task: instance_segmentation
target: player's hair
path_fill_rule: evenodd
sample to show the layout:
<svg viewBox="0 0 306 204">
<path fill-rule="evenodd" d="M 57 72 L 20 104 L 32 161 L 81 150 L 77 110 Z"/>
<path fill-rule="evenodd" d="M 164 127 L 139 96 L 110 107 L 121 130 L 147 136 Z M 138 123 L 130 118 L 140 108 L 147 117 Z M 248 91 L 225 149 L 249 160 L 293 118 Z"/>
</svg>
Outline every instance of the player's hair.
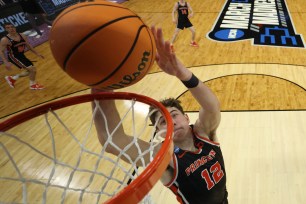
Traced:
<svg viewBox="0 0 306 204">
<path fill-rule="evenodd" d="M 2 27 L 6 28 L 4 27 L 8 25 L 12 25 L 15 26 L 10 22 L 6 22 L 2 25 L 5 25 Z"/>
<path fill-rule="evenodd" d="M 171 98 L 166 98 L 168 99 L 164 99 L 160 101 L 165 107 L 174 107 L 178 109 L 182 114 L 185 114 L 183 109 L 181 105 L 181 101 L 177 100 L 179 99 Z M 157 111 L 155 112 L 150 116 L 150 121 L 151 119 L 152 124 L 155 124 L 156 120 L 155 119 L 157 113 L 158 113 Z M 149 111 L 150 112 L 155 109 L 154 107 L 150 106 Z"/>
</svg>

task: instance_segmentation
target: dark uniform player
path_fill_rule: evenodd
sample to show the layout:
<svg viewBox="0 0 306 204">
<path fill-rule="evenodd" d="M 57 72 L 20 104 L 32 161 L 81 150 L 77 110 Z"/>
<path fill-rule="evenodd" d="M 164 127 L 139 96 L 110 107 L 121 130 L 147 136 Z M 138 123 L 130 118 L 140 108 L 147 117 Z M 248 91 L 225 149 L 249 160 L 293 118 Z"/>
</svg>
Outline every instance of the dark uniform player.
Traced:
<svg viewBox="0 0 306 204">
<path fill-rule="evenodd" d="M 191 46 L 198 47 L 198 45 L 195 41 L 195 30 L 192 24 L 188 18 L 193 16 L 193 11 L 189 3 L 185 2 L 185 0 L 180 0 L 179 2 L 175 3 L 172 13 L 172 15 L 173 23 L 176 24 L 176 28 L 173 36 L 170 42 L 172 51 L 174 51 L 173 46 L 174 41 L 175 41 L 177 36 L 179 32 L 185 28 L 187 28 L 191 31 L 192 35 L 192 38 L 190 44 Z M 176 19 L 175 14 L 177 11 L 177 17 Z M 190 10 L 190 14 L 189 12 Z"/>
<path fill-rule="evenodd" d="M 218 142 L 217 129 L 221 120 L 220 105 L 218 99 L 212 91 L 203 83 L 187 68 L 182 63 L 170 49 L 170 43 L 163 38 L 162 30 L 152 27 L 151 30 L 156 43 L 157 53 L 156 61 L 159 67 L 166 73 L 175 77 L 183 83 L 190 92 L 195 100 L 199 103 L 200 107 L 197 118 L 194 124 L 190 126 L 190 121 L 188 115 L 186 115 L 179 101 L 173 98 L 169 98 L 161 101 L 170 113 L 174 127 L 173 138 L 173 142 L 176 148 L 167 168 L 160 179 L 164 185 L 168 186 L 177 196 L 178 200 L 182 203 L 199 204 L 227 204 L 226 177 L 223 158 Z M 125 133 L 123 126 L 115 127 L 121 120 L 121 118 L 114 101 L 104 100 L 100 100 L 99 107 L 107 117 L 108 125 L 111 129 L 116 127 L 116 134 L 112 135 L 112 141 L 118 148 L 109 147 L 108 152 L 115 155 L 122 155 L 118 149 L 123 149 L 134 140 L 134 137 Z M 98 137 L 101 144 L 105 144 L 108 138 L 108 129 L 104 120 L 102 114 L 96 114 L 94 119 Z M 156 132 L 160 132 L 162 134 L 167 127 L 167 123 L 163 115 L 158 111 L 152 113 L 153 106 L 150 111 L 150 119 L 156 128 Z M 133 145 L 127 154 L 134 161 L 139 160 L 138 148 Z M 142 140 L 139 140 L 140 149 L 144 150 L 150 148 L 150 144 Z M 106 90 L 98 90 L 92 89 L 93 93 Z M 149 157 L 144 157 L 145 162 L 149 162 Z M 94 108 L 97 103 L 93 103 Z"/>
<path fill-rule="evenodd" d="M 193 26 L 188 17 L 189 15 L 188 5 L 186 1 L 184 5 L 182 5 L 179 3 L 181 2 L 177 2 L 177 11 L 178 15 L 177 28 L 178 28 L 182 30 L 185 28 L 188 28 Z"/>
<path fill-rule="evenodd" d="M 26 47 L 26 42 L 22 36 L 18 33 L 16 34 L 18 35 L 20 40 L 18 41 L 15 40 L 11 38 L 8 35 L 5 37 L 9 39 L 10 45 L 7 46 L 7 53 L 9 61 L 15 65 L 20 68 L 26 68 L 30 66 L 33 66 L 33 64 L 24 54 Z"/>
<path fill-rule="evenodd" d="M 50 27 L 52 26 L 52 21 L 48 20 L 46 15 L 43 10 L 35 0 L 19 0 L 19 4 L 24 12 L 26 17 L 34 30 L 38 33 L 37 34 L 36 38 L 38 38 L 42 36 L 42 32 L 39 28 L 36 22 L 36 19 L 38 19 L 45 23 Z"/>
<path fill-rule="evenodd" d="M 224 204 L 228 203 L 227 199 L 226 180 L 226 176 L 223 157 L 219 144 L 217 143 L 201 137 L 194 133 L 194 144 L 198 149 L 194 152 L 183 150 L 178 147 L 174 147 L 174 154 L 173 161 L 174 165 L 173 174 L 173 178 L 170 183 L 165 185 L 176 195 L 177 199 L 180 203 L 184 203 L 198 204 L 202 203 L 213 204 Z"/>
<path fill-rule="evenodd" d="M 44 87 L 36 83 L 35 79 L 36 77 L 36 69 L 32 62 L 24 55 L 25 49 L 26 47 L 39 57 L 43 58 L 43 56 L 36 52 L 32 46 L 28 43 L 26 37 L 22 34 L 16 32 L 16 28 L 10 23 L 5 23 L 4 26 L 8 34 L 1 39 L 0 46 L 0 56 L 4 62 L 5 66 L 8 70 L 11 70 L 11 62 L 19 68 L 24 70 L 22 72 L 14 76 L 6 76 L 5 79 L 12 89 L 15 87 L 15 83 L 18 78 L 21 77 L 29 76 L 30 82 L 30 89 L 37 90 L 43 89 Z M 5 53 L 6 49 L 8 57 L 6 59 Z"/>
</svg>

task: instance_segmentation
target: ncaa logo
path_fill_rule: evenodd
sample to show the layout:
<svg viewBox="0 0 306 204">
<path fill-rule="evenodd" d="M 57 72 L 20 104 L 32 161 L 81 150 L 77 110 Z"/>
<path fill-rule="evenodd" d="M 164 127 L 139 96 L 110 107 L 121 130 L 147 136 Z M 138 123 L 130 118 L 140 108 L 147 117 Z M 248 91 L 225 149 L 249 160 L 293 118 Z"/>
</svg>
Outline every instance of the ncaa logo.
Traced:
<svg viewBox="0 0 306 204">
<path fill-rule="evenodd" d="M 296 34 L 285 0 L 227 0 L 222 11 L 220 13 L 218 19 L 217 19 L 213 28 L 207 35 L 209 39 L 218 41 L 227 42 L 251 39 L 255 45 L 290 47 L 304 48 L 304 41 L 302 35 Z"/>
<path fill-rule="evenodd" d="M 233 40 L 233 39 L 237 40 L 243 37 L 244 36 L 244 32 L 242 30 L 236 29 L 222 29 L 224 30 L 217 31 L 214 35 L 214 37 L 220 41 L 226 41 Z"/>
</svg>

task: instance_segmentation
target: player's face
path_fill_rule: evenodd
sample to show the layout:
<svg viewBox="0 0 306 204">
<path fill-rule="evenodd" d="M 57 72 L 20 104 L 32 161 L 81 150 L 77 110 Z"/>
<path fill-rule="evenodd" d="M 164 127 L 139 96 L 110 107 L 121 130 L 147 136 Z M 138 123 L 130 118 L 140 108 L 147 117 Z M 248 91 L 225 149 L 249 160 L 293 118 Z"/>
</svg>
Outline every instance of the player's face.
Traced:
<svg viewBox="0 0 306 204">
<path fill-rule="evenodd" d="M 5 25 L 5 29 L 9 34 L 13 34 L 16 33 L 16 29 L 15 26 L 11 25 Z"/>
<path fill-rule="evenodd" d="M 173 122 L 174 128 L 173 142 L 178 142 L 184 139 L 187 134 L 188 134 L 189 128 L 189 121 L 190 123 L 188 116 L 180 112 L 177 108 L 173 107 L 167 107 L 167 108 L 170 113 Z M 163 117 L 159 112 L 156 117 L 157 124 L 157 128 L 158 130 L 162 130 L 166 129 L 167 125 L 167 123 L 164 117 Z"/>
</svg>

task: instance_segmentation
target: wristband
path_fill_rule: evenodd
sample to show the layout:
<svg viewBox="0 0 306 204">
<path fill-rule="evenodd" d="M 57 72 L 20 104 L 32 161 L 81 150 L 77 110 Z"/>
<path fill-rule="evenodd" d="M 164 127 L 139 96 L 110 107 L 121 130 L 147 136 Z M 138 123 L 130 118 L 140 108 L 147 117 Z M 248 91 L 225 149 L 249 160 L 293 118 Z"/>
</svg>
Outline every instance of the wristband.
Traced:
<svg viewBox="0 0 306 204">
<path fill-rule="evenodd" d="M 188 81 L 183 81 L 181 80 L 182 83 L 188 88 L 192 88 L 196 87 L 199 83 L 199 80 L 193 73 L 192 76 Z"/>
</svg>

